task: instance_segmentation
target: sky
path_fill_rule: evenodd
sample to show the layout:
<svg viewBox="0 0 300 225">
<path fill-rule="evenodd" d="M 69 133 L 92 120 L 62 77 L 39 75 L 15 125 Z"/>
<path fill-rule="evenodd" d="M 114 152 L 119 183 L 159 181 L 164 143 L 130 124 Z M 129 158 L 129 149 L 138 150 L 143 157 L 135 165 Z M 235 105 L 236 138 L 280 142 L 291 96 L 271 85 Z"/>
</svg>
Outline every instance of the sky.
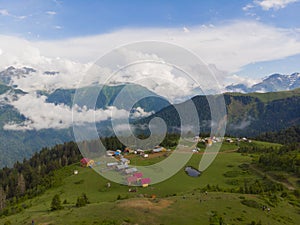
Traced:
<svg viewBox="0 0 300 225">
<path fill-rule="evenodd" d="M 242 77 L 260 78 L 276 72 L 289 74 L 300 70 L 295 62 L 300 58 L 299 44 L 300 24 L 299 12 L 300 4 L 299 0 L 275 0 L 187 1 L 98 1 L 92 0 L 78 1 L 49 0 L 45 1 L 31 0 L 25 2 L 21 0 L 14 0 L 10 1 L 0 0 L 0 35 L 16 38 L 15 42 L 24 42 L 37 48 L 41 56 L 52 57 L 60 57 L 82 63 L 93 61 L 104 53 L 117 46 L 136 41 L 151 40 L 160 40 L 179 44 L 198 54 L 208 64 L 216 64 L 217 68 L 229 74 L 236 74 Z M 252 48 L 257 48 L 257 54 L 260 54 L 259 50 L 264 43 L 268 44 L 269 40 L 274 41 L 273 46 L 283 43 L 284 50 L 272 51 L 272 45 L 268 45 L 270 57 L 254 57 L 232 67 L 222 65 L 218 59 L 199 53 L 201 49 L 197 45 L 197 40 L 203 41 L 203 35 L 206 41 L 218 45 L 215 39 L 225 37 L 236 38 L 238 42 L 244 39 L 243 33 L 260 39 L 260 43 L 248 45 Z M 233 54 L 239 54 L 239 51 L 246 51 L 243 46 L 234 48 L 224 40 L 228 53 L 231 49 Z M 219 53 L 208 43 L 204 48 L 206 52 L 211 47 L 214 54 L 223 54 L 222 57 L 227 57 L 222 48 Z M 194 44 L 189 43 L 189 39 L 194 36 Z M 228 31 L 237 36 L 231 37 Z M 287 43 L 295 46 L 286 47 Z M 108 43 L 105 37 L 110 38 Z M 2 45 L 6 44 L 4 38 Z M 252 24 L 249 29 L 247 24 Z M 181 36 L 185 34 L 187 38 Z"/>
<path fill-rule="evenodd" d="M 24 77 L 16 77 L 13 84 L 30 94 L 10 103 L 29 119 L 26 124 L 7 124 L 7 129 L 41 129 L 47 127 L 64 128 L 72 123 L 70 117 L 71 109 L 63 105 L 53 105 L 45 102 L 45 98 L 40 98 L 34 92 L 38 90 L 53 90 L 59 88 L 75 88 L 102 78 L 98 76 L 84 78 L 85 82 L 80 84 L 81 76 L 94 65 L 104 56 L 114 50 L 132 43 L 144 41 L 155 41 L 175 45 L 197 56 L 214 74 L 220 86 L 224 87 L 229 84 L 242 82 L 248 85 L 252 85 L 272 73 L 291 74 L 295 72 L 300 72 L 299 64 L 300 56 L 300 0 L 240 0 L 184 1 L 169 0 L 163 1 L 143 1 L 133 0 L 129 1 L 63 0 L 27 0 L 0 0 L 0 71 L 11 65 L 17 67 L 27 66 L 35 68 L 38 72 Z M 144 66 L 138 65 L 127 70 L 134 75 L 134 80 L 140 80 L 144 78 L 145 74 L 158 73 L 169 81 L 158 85 L 152 82 L 144 85 L 149 88 L 154 88 L 160 96 L 170 95 L 169 87 L 173 90 L 171 97 L 175 99 L 183 94 L 187 96 L 193 95 L 189 91 L 194 85 L 184 80 L 171 68 L 156 64 Z M 118 54 L 127 58 L 127 62 L 143 59 L 150 60 L 161 60 L 159 49 L 155 49 L 157 54 L 146 54 L 142 51 L 133 50 L 127 51 L 123 49 Z M 99 110 L 97 115 L 100 120 L 108 117 L 109 112 Z M 53 76 L 44 76 L 43 71 L 60 71 Z M 113 81 L 128 82 L 127 75 Z M 32 102 L 38 103 L 34 111 L 40 113 L 32 113 Z M 173 87 L 180 83 L 180 88 Z M 83 116 L 78 111 L 78 117 Z M 144 114 L 150 113 L 139 110 Z M 124 116 L 124 111 L 119 113 Z M 48 115 L 48 120 L 43 119 Z M 49 112 L 53 112 L 49 118 Z"/>
</svg>

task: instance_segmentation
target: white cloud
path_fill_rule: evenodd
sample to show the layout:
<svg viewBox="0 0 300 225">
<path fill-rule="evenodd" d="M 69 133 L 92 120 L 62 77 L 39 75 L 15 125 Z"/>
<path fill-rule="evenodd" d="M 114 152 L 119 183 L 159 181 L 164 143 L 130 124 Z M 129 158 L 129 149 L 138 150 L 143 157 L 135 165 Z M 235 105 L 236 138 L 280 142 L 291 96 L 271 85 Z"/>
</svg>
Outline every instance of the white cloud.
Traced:
<svg viewBox="0 0 300 225">
<path fill-rule="evenodd" d="M 247 11 L 255 6 L 251 5 L 253 4 L 248 4 L 242 8 L 243 11 Z"/>
<path fill-rule="evenodd" d="M 274 60 L 300 53 L 300 42 L 295 38 L 300 34 L 296 30 L 282 29 L 265 25 L 258 22 L 238 21 L 223 26 L 207 27 L 193 27 L 193 32 L 185 33 L 180 29 L 166 29 L 162 28 L 152 29 L 128 29 L 106 34 L 80 38 L 49 42 L 42 42 L 34 43 L 45 55 L 51 57 L 55 56 L 59 53 L 63 57 L 74 60 L 84 62 L 94 61 L 102 55 L 119 46 L 137 41 L 150 40 L 164 41 L 182 46 L 192 51 L 196 54 L 207 64 L 215 64 L 219 69 L 227 71 L 231 73 L 237 71 L 242 67 L 253 62 Z"/>
<path fill-rule="evenodd" d="M 248 87 L 252 87 L 251 86 L 258 83 L 262 81 L 262 79 L 254 79 L 247 77 L 242 77 L 235 74 L 231 75 L 227 77 L 228 83 L 235 84 L 244 84 Z"/>
<path fill-rule="evenodd" d="M 28 17 L 24 15 L 20 16 L 11 14 L 7 9 L 0 9 L 0 15 L 2 16 L 6 16 L 21 20 L 25 19 Z"/>
<path fill-rule="evenodd" d="M 0 36 L 0 47 L 2 50 L 2 55 L 0 55 L 0 68 L 4 68 L 11 65 L 18 66 L 30 66 L 41 72 L 23 79 L 17 79 L 13 82 L 28 91 L 47 88 L 47 89 L 76 87 L 85 72 L 93 62 L 106 53 L 119 46 L 137 41 L 152 40 L 160 41 L 178 45 L 190 50 L 206 63 L 215 67 L 214 71 L 220 83 L 224 83 L 227 74 L 233 74 L 241 69 L 242 67 L 251 63 L 281 59 L 293 55 L 300 54 L 300 49 L 299 30 L 283 29 L 265 25 L 259 22 L 247 21 L 236 21 L 225 25 L 213 26 L 196 26 L 191 28 L 192 32 L 184 33 L 181 28 L 156 28 L 134 29 L 126 29 L 100 35 L 68 39 L 64 40 L 31 42 L 19 38 L 6 36 Z M 128 69 L 135 73 L 134 77 L 129 78 L 125 76 L 120 76 L 118 82 L 127 82 L 131 79 L 139 80 L 146 77 L 145 74 L 159 74 L 161 80 L 165 79 L 165 85 L 170 85 L 167 81 L 173 80 L 173 85 L 181 84 L 182 90 L 176 88 L 174 92 L 168 93 L 171 95 L 189 94 L 191 86 L 189 82 L 181 80 L 182 76 L 174 76 L 174 70 L 165 66 L 152 64 L 145 67 L 136 66 Z M 124 54 L 129 62 L 146 56 L 136 52 L 126 52 Z M 102 72 L 97 71 L 85 81 L 90 83 L 101 79 Z M 44 70 L 59 71 L 59 75 L 50 77 L 46 77 L 41 74 Z M 164 92 L 166 86 L 154 82 L 152 84 L 152 90 Z M 149 59 L 156 59 L 154 55 L 149 55 Z M 181 91 L 190 89 L 186 93 Z"/>
<path fill-rule="evenodd" d="M 133 113 L 131 113 L 131 117 L 134 118 L 148 117 L 149 116 L 155 113 L 154 111 L 148 112 L 144 111 L 144 109 L 140 107 L 135 108 L 133 109 Z"/>
<path fill-rule="evenodd" d="M 51 15 L 55 15 L 58 14 L 54 11 L 47 11 L 46 14 Z"/>
<path fill-rule="evenodd" d="M 26 117 L 26 121 L 22 123 L 17 123 L 11 122 L 4 125 L 4 129 L 11 130 L 29 130 L 36 129 L 36 130 L 52 128 L 57 129 L 62 129 L 66 128 L 71 127 L 73 123 L 92 123 L 96 122 L 105 121 L 113 115 L 115 119 L 122 118 L 128 116 L 128 112 L 124 110 L 119 110 L 114 107 L 110 107 L 104 110 L 101 109 L 97 110 L 86 109 L 86 107 L 80 108 L 76 105 L 73 109 L 73 113 L 71 108 L 62 104 L 60 105 L 56 105 L 52 103 L 45 103 L 46 97 L 44 96 L 38 97 L 33 93 L 18 97 L 20 98 L 15 101 L 13 100 L 10 102 L 20 113 Z"/>
<path fill-rule="evenodd" d="M 267 0 L 257 1 L 257 0 L 253 2 L 258 5 L 262 8 L 262 9 L 267 11 L 271 9 L 277 10 L 285 8 L 288 5 L 299 1 L 297 0 Z"/>
<path fill-rule="evenodd" d="M 4 9 L 1 9 L 0 11 L 0 15 L 5 16 L 9 16 L 10 15 L 8 11 L 9 10 Z"/>
</svg>

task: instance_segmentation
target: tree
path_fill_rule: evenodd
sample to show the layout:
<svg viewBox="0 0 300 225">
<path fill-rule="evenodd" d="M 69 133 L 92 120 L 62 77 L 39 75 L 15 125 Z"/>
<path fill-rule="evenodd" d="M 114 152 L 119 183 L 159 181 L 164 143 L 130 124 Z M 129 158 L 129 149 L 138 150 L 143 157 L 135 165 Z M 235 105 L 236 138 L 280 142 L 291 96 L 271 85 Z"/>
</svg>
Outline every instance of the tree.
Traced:
<svg viewBox="0 0 300 225">
<path fill-rule="evenodd" d="M 4 207 L 5 209 L 6 195 L 2 187 L 0 185 L 0 209 L 1 211 Z"/>
<path fill-rule="evenodd" d="M 61 204 L 60 196 L 57 194 L 52 198 L 51 207 L 51 211 L 59 210 L 63 208 Z"/>
<path fill-rule="evenodd" d="M 85 193 L 81 193 L 83 194 L 77 198 L 76 207 L 82 207 L 86 205 L 87 204 L 89 204 L 89 201 Z"/>
<path fill-rule="evenodd" d="M 18 174 L 17 190 L 19 195 L 24 195 L 24 194 L 26 190 L 26 185 L 24 177 L 22 173 Z"/>
</svg>

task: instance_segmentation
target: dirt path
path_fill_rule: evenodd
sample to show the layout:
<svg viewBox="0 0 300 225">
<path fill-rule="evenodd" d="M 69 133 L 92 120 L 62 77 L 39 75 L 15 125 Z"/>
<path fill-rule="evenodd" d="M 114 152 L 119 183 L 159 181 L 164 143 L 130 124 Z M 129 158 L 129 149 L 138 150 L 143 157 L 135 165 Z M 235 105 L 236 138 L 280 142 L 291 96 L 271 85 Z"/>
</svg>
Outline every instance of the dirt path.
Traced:
<svg viewBox="0 0 300 225">
<path fill-rule="evenodd" d="M 276 183 L 282 184 L 284 186 L 290 190 L 295 190 L 295 189 L 290 183 L 284 182 L 279 181 L 275 179 L 271 176 L 260 170 L 254 166 L 250 164 L 249 167 L 251 169 L 263 177 L 265 176 L 268 179 Z"/>
</svg>

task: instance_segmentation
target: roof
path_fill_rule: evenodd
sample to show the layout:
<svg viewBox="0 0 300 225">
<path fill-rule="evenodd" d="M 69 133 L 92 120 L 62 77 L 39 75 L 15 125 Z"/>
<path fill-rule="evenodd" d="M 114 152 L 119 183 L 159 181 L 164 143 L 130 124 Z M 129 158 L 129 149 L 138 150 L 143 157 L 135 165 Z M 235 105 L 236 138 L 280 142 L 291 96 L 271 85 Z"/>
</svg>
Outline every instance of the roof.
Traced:
<svg viewBox="0 0 300 225">
<path fill-rule="evenodd" d="M 126 169 L 125 172 L 127 174 L 133 173 L 138 171 L 137 170 L 136 168 L 128 168 L 130 169 Z"/>
<path fill-rule="evenodd" d="M 118 164 L 118 162 L 111 162 L 107 163 L 108 168 L 110 166 L 117 166 Z"/>
<path fill-rule="evenodd" d="M 83 158 L 79 161 L 82 163 L 86 164 L 91 160 L 87 158 Z"/>
<path fill-rule="evenodd" d="M 163 149 L 163 147 L 158 147 L 160 148 L 155 148 L 154 147 L 153 152 L 161 152 Z"/>
<path fill-rule="evenodd" d="M 123 165 L 125 164 L 121 165 L 117 165 L 117 169 L 120 170 L 128 168 L 128 165 Z"/>
<path fill-rule="evenodd" d="M 146 184 L 150 184 L 151 183 L 151 179 L 149 178 L 143 178 L 141 179 L 141 183 L 142 185 Z"/>
<path fill-rule="evenodd" d="M 136 172 L 138 173 L 134 173 L 133 176 L 137 178 L 142 178 L 143 176 L 144 175 L 140 172 Z"/>
<path fill-rule="evenodd" d="M 120 161 L 126 163 L 124 162 L 129 162 L 130 160 L 126 158 L 121 158 Z"/>
<path fill-rule="evenodd" d="M 127 177 L 127 181 L 128 183 L 132 183 L 137 181 L 137 178 L 133 176 L 129 176 L 131 177 Z"/>
</svg>

